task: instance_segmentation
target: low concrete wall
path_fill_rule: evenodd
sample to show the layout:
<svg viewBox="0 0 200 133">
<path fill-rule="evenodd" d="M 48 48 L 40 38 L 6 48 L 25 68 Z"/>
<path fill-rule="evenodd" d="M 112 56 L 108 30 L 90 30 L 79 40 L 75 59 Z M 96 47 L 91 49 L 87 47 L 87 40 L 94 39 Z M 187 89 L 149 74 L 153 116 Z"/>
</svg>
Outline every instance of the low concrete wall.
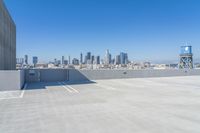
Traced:
<svg viewBox="0 0 200 133">
<path fill-rule="evenodd" d="M 25 72 L 26 82 L 49 82 L 64 81 L 68 80 L 68 69 L 29 69 L 25 70 L 26 74 Z"/>
<path fill-rule="evenodd" d="M 4 91 L 19 90 L 22 88 L 23 88 L 24 84 L 24 71 L 22 70 L 17 71 L 13 70 L 14 71 L 10 70 L 12 71 L 8 70 L 10 71 L 0 71 L 0 91 Z"/>
<path fill-rule="evenodd" d="M 171 70 L 69 70 L 69 81 L 74 82 L 90 80 L 107 79 L 113 79 L 130 78 L 139 78 L 156 77 L 163 77 L 180 76 L 185 76 L 200 75 L 200 70 L 196 69 L 190 70 L 178 70 L 172 69 L 174 70 L 169 69 Z"/>
<path fill-rule="evenodd" d="M 75 82 L 88 81 L 102 79 L 112 79 L 131 78 L 138 78 L 157 77 L 162 77 L 179 76 L 183 76 L 200 75 L 200 70 L 195 69 L 191 70 L 174 70 L 176 69 L 168 70 L 87 70 L 67 69 L 28 69 L 26 70 L 25 71 L 25 76 L 26 82 L 47 82 L 66 81 Z"/>
</svg>

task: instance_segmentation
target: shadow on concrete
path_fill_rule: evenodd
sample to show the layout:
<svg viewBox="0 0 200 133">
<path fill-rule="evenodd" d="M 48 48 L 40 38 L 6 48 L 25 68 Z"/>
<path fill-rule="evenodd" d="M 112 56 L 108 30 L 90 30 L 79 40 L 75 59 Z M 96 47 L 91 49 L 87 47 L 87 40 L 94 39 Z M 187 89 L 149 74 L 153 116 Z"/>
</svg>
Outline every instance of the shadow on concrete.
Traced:
<svg viewBox="0 0 200 133">
<path fill-rule="evenodd" d="M 91 81 L 66 81 L 68 82 L 64 82 L 68 85 L 75 85 L 78 84 L 76 85 L 87 84 L 95 84 L 97 82 Z"/>
<path fill-rule="evenodd" d="M 68 81 L 66 82 L 68 85 L 79 84 L 92 84 L 97 82 L 92 81 L 82 73 L 78 70 L 76 69 L 69 69 L 68 76 Z"/>
<path fill-rule="evenodd" d="M 68 85 L 74 85 L 78 84 L 76 85 L 87 84 L 93 84 L 97 82 L 92 81 L 88 78 L 82 73 L 78 70 L 74 69 L 68 69 L 68 71 L 66 75 L 68 77 L 63 77 L 63 74 L 61 73 L 57 73 L 53 75 L 52 74 L 52 73 L 49 75 L 47 75 L 47 72 L 45 77 L 44 75 L 42 82 L 36 82 L 28 83 L 28 85 L 26 89 L 27 90 L 32 90 L 47 89 L 47 87 L 51 87 L 55 86 L 55 88 L 59 86 L 66 85 L 64 84 Z M 43 70 L 41 68 L 40 72 L 41 74 Z M 54 77 L 52 78 L 48 76 L 50 76 Z M 62 83 L 63 81 L 64 83 L 63 85 Z M 61 74 L 60 76 L 58 75 Z M 56 77 L 58 78 L 55 78 Z M 62 77 L 64 78 L 61 78 Z M 66 80 L 67 79 L 69 80 Z"/>
<path fill-rule="evenodd" d="M 59 82 L 34 82 L 32 83 L 28 83 L 27 88 L 26 86 L 25 90 L 38 90 L 47 89 L 47 87 L 51 87 L 56 86 L 54 87 L 58 86 L 56 87 L 61 86 L 63 85 L 59 84 Z"/>
</svg>

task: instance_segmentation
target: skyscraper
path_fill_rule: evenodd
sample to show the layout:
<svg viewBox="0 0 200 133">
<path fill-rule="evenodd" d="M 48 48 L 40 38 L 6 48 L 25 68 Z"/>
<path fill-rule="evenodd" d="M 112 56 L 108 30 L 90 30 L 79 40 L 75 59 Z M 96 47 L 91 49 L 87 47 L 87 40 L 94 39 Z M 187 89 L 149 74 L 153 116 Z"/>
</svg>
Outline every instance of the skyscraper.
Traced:
<svg viewBox="0 0 200 133">
<path fill-rule="evenodd" d="M 86 64 L 91 64 L 92 62 L 91 56 L 91 52 L 87 52 L 86 59 Z"/>
<path fill-rule="evenodd" d="M 121 63 L 120 60 L 120 55 L 117 55 L 115 58 L 115 65 L 119 65 Z"/>
<path fill-rule="evenodd" d="M 36 65 L 38 62 L 38 57 L 34 56 L 33 59 L 33 63 L 35 68 L 36 66 Z"/>
<path fill-rule="evenodd" d="M 122 65 L 128 64 L 128 54 L 126 53 L 121 52 L 120 55 L 120 64 L 124 64 Z"/>
<path fill-rule="evenodd" d="M 95 56 L 93 56 L 95 55 L 91 56 L 91 62 L 93 65 L 95 57 Z"/>
<path fill-rule="evenodd" d="M 87 52 L 87 60 L 90 60 L 91 58 L 91 52 Z"/>
<path fill-rule="evenodd" d="M 68 57 L 68 62 L 69 66 L 71 64 L 71 60 L 69 55 Z"/>
<path fill-rule="evenodd" d="M 99 64 L 100 64 L 100 56 L 97 56 L 96 59 L 96 63 Z"/>
<path fill-rule="evenodd" d="M 79 65 L 79 60 L 75 58 L 72 60 L 72 64 L 75 65 Z"/>
<path fill-rule="evenodd" d="M 65 60 L 63 55 L 62 58 L 62 65 L 64 65 L 64 60 Z"/>
<path fill-rule="evenodd" d="M 83 62 L 83 54 L 81 52 L 80 57 L 80 64 L 84 63 Z"/>
<path fill-rule="evenodd" d="M 106 65 L 110 64 L 110 60 L 111 56 L 108 49 L 106 51 L 105 57 L 105 61 L 104 61 Z"/>
<path fill-rule="evenodd" d="M 4 4 L 3 0 L 0 0 L 0 70 L 12 70 L 16 69 L 16 26 L 13 20 Z"/>
<path fill-rule="evenodd" d="M 28 62 L 28 55 L 25 55 L 25 63 L 27 66 Z"/>
</svg>

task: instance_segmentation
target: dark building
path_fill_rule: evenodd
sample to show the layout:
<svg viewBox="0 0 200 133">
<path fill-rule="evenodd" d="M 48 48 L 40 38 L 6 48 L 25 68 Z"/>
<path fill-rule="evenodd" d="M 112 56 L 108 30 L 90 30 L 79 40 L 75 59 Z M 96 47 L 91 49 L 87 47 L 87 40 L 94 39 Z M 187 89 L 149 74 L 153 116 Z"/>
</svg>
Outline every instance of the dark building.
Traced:
<svg viewBox="0 0 200 133">
<path fill-rule="evenodd" d="M 72 60 L 72 64 L 75 65 L 79 65 L 79 60 L 75 58 Z"/>
<path fill-rule="evenodd" d="M 33 58 L 33 62 L 34 66 L 35 67 L 38 62 L 38 57 L 34 56 Z"/>
<path fill-rule="evenodd" d="M 91 52 L 87 52 L 87 60 L 90 60 L 91 58 Z"/>
<path fill-rule="evenodd" d="M 115 64 L 118 65 L 119 65 L 121 61 L 120 60 L 120 55 L 117 55 L 115 58 Z"/>
<path fill-rule="evenodd" d="M 62 58 L 62 65 L 64 65 L 64 60 L 65 60 L 63 55 Z"/>
<path fill-rule="evenodd" d="M 127 64 L 128 64 L 128 54 L 126 53 L 121 52 L 120 55 L 120 64 L 124 64 L 122 65 Z"/>
<path fill-rule="evenodd" d="M 16 69 L 16 28 L 15 24 L 10 15 L 3 1 L 4 0 L 0 0 L 0 59 L 1 63 L 0 64 L 0 70 L 12 70 Z"/>
<path fill-rule="evenodd" d="M 97 61 L 96 60 L 97 64 L 100 64 L 100 56 L 95 57 L 98 59 L 96 59 Z"/>
<path fill-rule="evenodd" d="M 25 59 L 24 57 L 25 61 L 26 66 L 28 63 L 28 55 L 25 55 Z"/>
<path fill-rule="evenodd" d="M 83 62 L 83 54 L 81 52 L 80 57 L 80 64 L 84 63 Z"/>
<path fill-rule="evenodd" d="M 91 55 L 91 62 L 93 65 L 95 58 L 94 54 L 92 57 Z"/>
</svg>

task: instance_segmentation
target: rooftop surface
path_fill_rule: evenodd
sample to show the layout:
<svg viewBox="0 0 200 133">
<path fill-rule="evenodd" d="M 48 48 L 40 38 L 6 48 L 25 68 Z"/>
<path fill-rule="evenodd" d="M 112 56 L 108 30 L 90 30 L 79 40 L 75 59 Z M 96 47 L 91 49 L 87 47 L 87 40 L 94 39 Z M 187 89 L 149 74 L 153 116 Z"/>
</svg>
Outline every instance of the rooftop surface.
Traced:
<svg viewBox="0 0 200 133">
<path fill-rule="evenodd" d="M 33 83 L 27 84 L 25 90 L 9 92 L 0 92 L 0 133 L 83 133 L 162 133 L 200 133 L 200 127 L 200 76 L 191 76 L 189 77 L 180 77 L 128 79 L 103 80 L 93 81 L 97 83 L 85 84 L 67 84 L 67 82 L 43 83 Z"/>
</svg>

